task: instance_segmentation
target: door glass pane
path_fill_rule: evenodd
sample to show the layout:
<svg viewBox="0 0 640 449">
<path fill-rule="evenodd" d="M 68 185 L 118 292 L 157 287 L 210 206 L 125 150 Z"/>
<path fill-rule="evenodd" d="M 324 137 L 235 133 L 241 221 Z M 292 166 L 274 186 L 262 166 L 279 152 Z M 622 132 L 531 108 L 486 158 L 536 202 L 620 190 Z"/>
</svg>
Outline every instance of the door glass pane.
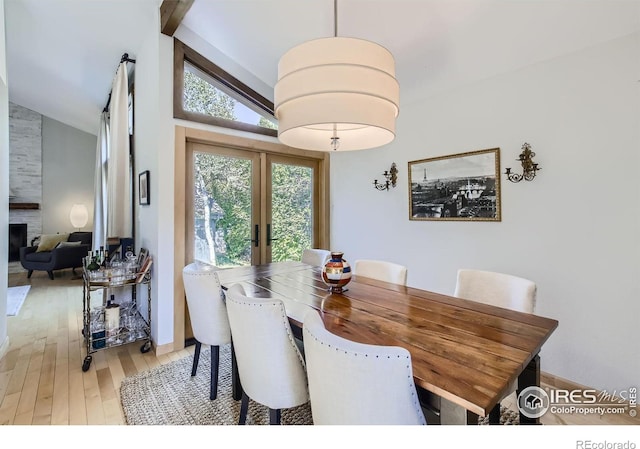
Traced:
<svg viewBox="0 0 640 449">
<path fill-rule="evenodd" d="M 251 265 L 252 211 L 252 161 L 250 160 L 213 154 L 194 152 L 194 238 L 195 246 L 194 251 L 195 259 L 221 267 L 227 267 Z"/>
<path fill-rule="evenodd" d="M 271 260 L 275 262 L 301 259 L 303 249 L 312 247 L 313 237 L 313 169 L 309 167 L 276 163 L 272 163 L 271 168 L 272 196 L 271 231 L 273 240 L 271 244 Z"/>
</svg>

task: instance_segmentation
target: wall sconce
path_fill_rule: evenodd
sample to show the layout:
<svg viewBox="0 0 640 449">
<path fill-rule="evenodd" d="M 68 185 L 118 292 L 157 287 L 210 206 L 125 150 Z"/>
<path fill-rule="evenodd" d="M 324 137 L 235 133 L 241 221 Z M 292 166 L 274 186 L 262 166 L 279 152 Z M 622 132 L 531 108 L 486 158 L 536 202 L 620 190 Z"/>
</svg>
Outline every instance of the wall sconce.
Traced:
<svg viewBox="0 0 640 449">
<path fill-rule="evenodd" d="M 390 186 L 396 188 L 397 176 L 398 171 L 395 163 L 393 163 L 388 171 L 384 171 L 383 175 L 385 178 L 385 183 L 378 183 L 377 178 L 373 183 L 375 188 L 380 191 L 389 190 Z"/>
<path fill-rule="evenodd" d="M 537 171 L 541 169 L 538 164 L 533 162 L 533 157 L 535 157 L 535 152 L 531 152 L 531 148 L 528 143 L 524 143 L 522 147 L 522 152 L 517 160 L 521 162 L 523 170 L 523 174 L 511 173 L 511 168 L 507 168 L 505 173 L 509 181 L 516 183 L 524 179 L 527 181 L 532 181 L 535 177 Z"/>
</svg>

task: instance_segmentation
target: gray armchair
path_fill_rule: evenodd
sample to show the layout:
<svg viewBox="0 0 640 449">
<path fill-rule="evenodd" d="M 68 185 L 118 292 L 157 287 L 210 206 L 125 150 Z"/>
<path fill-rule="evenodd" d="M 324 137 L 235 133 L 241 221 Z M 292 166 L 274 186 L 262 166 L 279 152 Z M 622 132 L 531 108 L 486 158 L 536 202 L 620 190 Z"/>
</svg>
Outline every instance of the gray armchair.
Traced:
<svg viewBox="0 0 640 449">
<path fill-rule="evenodd" d="M 61 245 L 49 251 L 45 251 L 37 252 L 38 245 L 34 245 L 20 248 L 20 259 L 22 267 L 28 270 L 27 278 L 30 278 L 34 270 L 43 271 L 47 272 L 52 281 L 54 278 L 54 270 L 72 268 L 75 274 L 75 268 L 82 266 L 82 261 L 91 249 L 92 241 L 92 232 L 74 232 L 69 235 L 67 242 L 80 242 L 79 244 L 71 246 Z"/>
</svg>

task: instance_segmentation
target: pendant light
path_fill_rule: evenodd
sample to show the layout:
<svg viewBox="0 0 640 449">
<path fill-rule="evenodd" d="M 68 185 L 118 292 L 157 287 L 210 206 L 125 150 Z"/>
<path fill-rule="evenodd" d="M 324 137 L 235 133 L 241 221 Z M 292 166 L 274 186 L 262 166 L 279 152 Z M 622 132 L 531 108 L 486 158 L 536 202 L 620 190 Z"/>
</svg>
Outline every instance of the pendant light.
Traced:
<svg viewBox="0 0 640 449">
<path fill-rule="evenodd" d="M 395 62 L 392 54 L 382 46 L 367 40 L 337 36 L 337 0 L 334 0 L 334 37 L 311 40 L 292 48 L 281 57 L 278 67 L 278 80 L 274 88 L 275 115 L 278 120 L 278 138 L 283 144 L 293 147 L 312 150 L 329 151 L 336 150 L 341 151 L 358 150 L 377 147 L 390 143 L 395 137 L 395 120 L 399 112 L 399 86 L 395 76 Z"/>
</svg>

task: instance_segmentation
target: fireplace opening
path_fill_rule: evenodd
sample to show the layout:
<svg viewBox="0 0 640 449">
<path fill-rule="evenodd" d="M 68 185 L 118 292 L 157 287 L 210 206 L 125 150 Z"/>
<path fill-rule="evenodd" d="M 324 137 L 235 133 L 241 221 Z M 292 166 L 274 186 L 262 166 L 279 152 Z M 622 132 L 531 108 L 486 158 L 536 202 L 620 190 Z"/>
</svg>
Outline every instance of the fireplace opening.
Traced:
<svg viewBox="0 0 640 449">
<path fill-rule="evenodd" d="M 27 247 L 27 223 L 23 224 L 9 224 L 9 249 L 8 247 L 9 262 L 20 261 L 20 247 Z"/>
</svg>

